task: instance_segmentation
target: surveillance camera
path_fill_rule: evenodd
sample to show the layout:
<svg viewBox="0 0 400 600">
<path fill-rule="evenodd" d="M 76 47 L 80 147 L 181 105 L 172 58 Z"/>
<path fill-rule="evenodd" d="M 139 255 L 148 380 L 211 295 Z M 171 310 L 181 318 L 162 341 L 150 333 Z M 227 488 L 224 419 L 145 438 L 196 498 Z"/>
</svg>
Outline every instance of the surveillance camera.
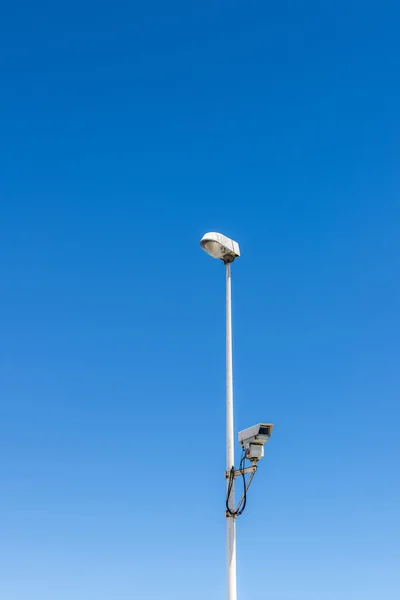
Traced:
<svg viewBox="0 0 400 600">
<path fill-rule="evenodd" d="M 274 425 L 270 423 L 260 423 L 238 433 L 239 442 L 244 449 L 246 449 L 246 456 L 249 458 L 263 458 L 263 445 L 269 441 Z M 261 446 L 262 450 L 256 447 Z"/>
</svg>

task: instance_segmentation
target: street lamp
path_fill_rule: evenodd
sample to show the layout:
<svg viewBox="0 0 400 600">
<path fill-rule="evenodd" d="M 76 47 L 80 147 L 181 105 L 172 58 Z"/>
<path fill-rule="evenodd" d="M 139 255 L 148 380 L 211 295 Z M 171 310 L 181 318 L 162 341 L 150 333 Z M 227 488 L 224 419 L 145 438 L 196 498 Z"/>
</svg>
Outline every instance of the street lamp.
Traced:
<svg viewBox="0 0 400 600">
<path fill-rule="evenodd" d="M 214 258 L 222 259 L 227 265 L 233 262 L 235 258 L 240 256 L 240 251 L 238 243 L 223 235 L 215 232 L 211 232 L 204 235 L 200 242 L 201 247 L 211 256 Z"/>
<path fill-rule="evenodd" d="M 236 519 L 243 511 L 246 505 L 246 494 L 257 469 L 258 460 L 264 456 L 264 445 L 269 439 L 272 433 L 273 425 L 268 423 L 262 423 L 239 433 L 239 439 L 243 452 L 239 470 L 235 470 L 234 463 L 234 434 L 233 401 L 232 350 L 231 284 L 231 264 L 241 253 L 237 242 L 219 233 L 211 232 L 204 235 L 200 242 L 201 247 L 212 257 L 224 261 L 226 273 L 226 470 L 225 474 L 227 491 L 226 502 L 227 537 L 227 600 L 237 600 L 236 567 Z M 243 477 L 244 487 L 243 493 L 236 508 L 235 501 L 234 484 L 235 478 L 239 475 Z M 245 467 L 245 460 L 251 461 L 251 467 Z M 245 478 L 246 473 L 250 475 L 247 482 Z"/>
</svg>

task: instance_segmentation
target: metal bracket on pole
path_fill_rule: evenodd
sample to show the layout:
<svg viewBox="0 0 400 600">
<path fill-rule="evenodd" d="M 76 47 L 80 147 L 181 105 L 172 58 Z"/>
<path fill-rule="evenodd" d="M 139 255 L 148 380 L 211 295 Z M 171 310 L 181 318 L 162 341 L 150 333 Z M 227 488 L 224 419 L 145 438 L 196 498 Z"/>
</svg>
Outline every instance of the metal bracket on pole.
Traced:
<svg viewBox="0 0 400 600">
<path fill-rule="evenodd" d="M 254 473 L 252 474 L 254 474 L 257 469 L 257 467 L 258 466 L 254 465 L 253 466 L 245 468 L 246 469 L 236 470 L 235 469 L 234 474 L 235 478 L 244 474 Z M 228 479 L 230 478 L 230 471 L 226 471 L 225 474 L 225 478 Z"/>
<path fill-rule="evenodd" d="M 243 503 L 245 497 L 252 481 L 257 470 L 257 466 L 256 462 L 253 462 L 252 466 L 244 469 L 234 470 L 234 477 L 242 476 L 250 473 L 250 476 L 247 481 L 242 495 L 236 508 L 235 513 L 239 511 Z M 230 471 L 225 471 L 225 478 L 229 479 L 230 475 Z M 230 514 L 226 510 L 226 516 L 236 518 L 236 516 Z"/>
<path fill-rule="evenodd" d="M 239 511 L 244 500 L 246 494 L 254 477 L 257 468 L 258 467 L 254 466 L 253 470 L 248 480 L 244 491 L 241 497 L 237 507 L 236 511 Z"/>
</svg>

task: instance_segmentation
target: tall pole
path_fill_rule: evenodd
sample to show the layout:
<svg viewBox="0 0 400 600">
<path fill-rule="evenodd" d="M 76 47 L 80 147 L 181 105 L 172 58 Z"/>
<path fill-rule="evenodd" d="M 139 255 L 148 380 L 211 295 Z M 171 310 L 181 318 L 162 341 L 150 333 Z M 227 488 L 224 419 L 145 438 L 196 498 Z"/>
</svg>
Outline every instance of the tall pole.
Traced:
<svg viewBox="0 0 400 600">
<path fill-rule="evenodd" d="M 231 303 L 231 262 L 225 261 L 226 271 L 226 468 L 228 473 L 234 465 L 234 432 L 233 409 L 233 385 L 232 362 L 232 326 Z M 236 573 L 236 525 L 235 518 L 227 512 L 226 516 L 227 522 L 227 600 L 237 600 Z M 232 486 L 228 507 L 234 512 L 235 508 L 234 485 Z M 227 491 L 229 482 L 227 478 Z"/>
</svg>

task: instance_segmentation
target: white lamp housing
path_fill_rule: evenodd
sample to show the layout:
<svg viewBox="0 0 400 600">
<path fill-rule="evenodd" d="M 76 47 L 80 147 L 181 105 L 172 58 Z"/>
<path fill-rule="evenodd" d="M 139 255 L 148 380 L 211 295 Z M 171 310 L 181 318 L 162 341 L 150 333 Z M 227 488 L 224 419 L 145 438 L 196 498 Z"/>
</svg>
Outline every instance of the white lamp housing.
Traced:
<svg viewBox="0 0 400 600">
<path fill-rule="evenodd" d="M 201 247 L 211 256 L 214 258 L 223 260 L 225 262 L 233 262 L 234 259 L 240 256 L 240 251 L 238 243 L 231 239 L 217 232 L 211 232 L 204 235 L 200 242 Z"/>
</svg>

